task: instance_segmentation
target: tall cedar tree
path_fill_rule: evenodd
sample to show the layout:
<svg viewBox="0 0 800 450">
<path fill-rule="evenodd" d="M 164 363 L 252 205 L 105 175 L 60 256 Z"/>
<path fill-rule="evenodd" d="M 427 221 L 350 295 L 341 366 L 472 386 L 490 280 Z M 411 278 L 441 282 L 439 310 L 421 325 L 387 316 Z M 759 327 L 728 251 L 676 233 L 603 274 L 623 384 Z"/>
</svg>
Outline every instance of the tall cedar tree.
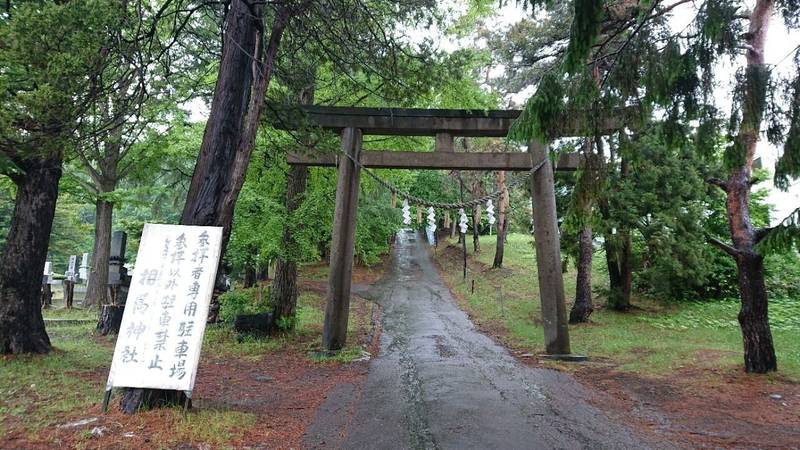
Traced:
<svg viewBox="0 0 800 450">
<path fill-rule="evenodd" d="M 676 0 L 672 2 L 654 1 L 640 4 L 635 19 L 620 28 L 629 33 L 622 46 L 615 51 L 601 86 L 610 77 L 625 81 L 628 90 L 635 91 L 644 88 L 644 104 L 665 110 L 673 129 L 685 130 L 691 120 L 699 120 L 697 143 L 699 149 L 713 156 L 716 132 L 721 122 L 711 96 L 715 64 L 724 56 L 735 58 L 744 52 L 745 64 L 738 77 L 738 86 L 734 94 L 734 112 L 729 121 L 729 138 L 724 150 L 725 178 L 711 178 L 707 180 L 725 191 L 731 245 L 716 237 L 709 240 L 735 259 L 738 271 L 738 283 L 741 299 L 739 321 L 743 337 L 745 371 L 761 373 L 777 370 L 777 366 L 767 311 L 768 302 L 764 276 L 763 255 L 757 244 L 763 239 L 792 228 L 792 224 L 774 229 L 755 229 L 751 223 L 749 205 L 753 163 L 765 115 L 769 114 L 767 135 L 773 143 L 784 142 L 784 152 L 776 165 L 778 180 L 800 175 L 800 149 L 796 137 L 799 112 L 793 97 L 787 112 L 778 101 L 769 101 L 770 86 L 777 86 L 764 59 L 767 31 L 777 8 L 781 11 L 788 27 L 797 27 L 800 22 L 800 12 L 794 1 L 758 0 L 751 12 L 747 11 L 743 2 L 710 0 L 699 4 L 694 33 L 674 34 L 662 17 L 684 1 Z M 585 61 L 594 45 L 603 45 L 597 12 L 599 1 L 575 0 L 573 25 L 563 67 L 567 72 L 576 70 L 578 61 Z M 519 133 L 546 136 L 552 124 L 548 120 L 561 101 L 540 88 L 526 107 Z M 635 52 L 645 35 L 667 43 L 645 57 Z M 624 238 L 619 241 L 623 255 L 630 251 L 630 241 Z M 784 134 L 785 122 L 781 117 L 787 117 L 790 125 L 788 134 Z M 622 174 L 627 170 L 623 157 Z"/>
<path fill-rule="evenodd" d="M 15 2 L 3 19 L 0 53 L 0 92 L 0 171 L 9 177 L 17 187 L 14 212 L 0 263 L 0 353 L 44 353 L 51 349 L 40 310 L 39 297 L 64 157 L 74 146 L 75 130 L 93 97 L 104 93 L 92 89 L 90 80 L 102 71 L 107 53 L 100 50 L 114 48 L 107 30 L 118 22 L 120 10 L 113 1 L 93 0 L 84 2 L 28 4 Z M 48 30 L 41 33 L 33 33 L 29 30 Z"/>
</svg>

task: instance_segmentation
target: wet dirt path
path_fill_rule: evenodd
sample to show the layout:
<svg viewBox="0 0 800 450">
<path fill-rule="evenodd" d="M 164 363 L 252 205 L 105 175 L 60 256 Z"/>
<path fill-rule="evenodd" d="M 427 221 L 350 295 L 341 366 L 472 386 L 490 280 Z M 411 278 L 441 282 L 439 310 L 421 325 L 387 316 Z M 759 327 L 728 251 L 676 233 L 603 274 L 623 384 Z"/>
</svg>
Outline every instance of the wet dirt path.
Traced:
<svg viewBox="0 0 800 450">
<path fill-rule="evenodd" d="M 625 427 L 611 422 L 605 415 L 582 400 L 588 393 L 571 376 L 551 370 L 532 368 L 520 364 L 503 348 L 476 330 L 465 314 L 456 305 L 448 289 L 438 275 L 421 236 L 403 231 L 398 236 L 392 265 L 385 278 L 361 295 L 380 303 L 382 310 L 381 354 L 371 361 L 367 381 L 360 386 L 345 383 L 330 393 L 303 439 L 307 448 L 386 449 L 470 449 L 645 448 L 650 447 Z"/>
</svg>

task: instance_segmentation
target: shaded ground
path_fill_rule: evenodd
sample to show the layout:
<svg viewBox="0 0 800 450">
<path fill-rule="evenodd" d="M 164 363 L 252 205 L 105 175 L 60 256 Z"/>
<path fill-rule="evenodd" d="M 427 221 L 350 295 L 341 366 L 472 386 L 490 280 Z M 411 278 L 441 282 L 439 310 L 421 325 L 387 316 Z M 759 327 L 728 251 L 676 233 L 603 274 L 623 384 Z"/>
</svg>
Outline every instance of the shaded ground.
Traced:
<svg viewBox="0 0 800 450">
<path fill-rule="evenodd" d="M 320 361 L 309 355 L 319 346 L 323 300 L 316 288 L 302 287 L 301 304 L 304 320 L 296 334 L 272 340 L 237 339 L 228 327 L 208 327 L 194 394 L 195 406 L 185 418 L 177 408 L 144 412 L 130 417 L 117 412 L 115 400 L 108 414 L 102 414 L 100 404 L 114 343 L 113 339 L 90 336 L 90 326 L 57 327 L 49 330 L 57 349 L 50 355 L 19 358 L 8 357 L 0 360 L 0 383 L 0 449 L 99 448 L 123 448 L 138 449 L 161 448 L 186 449 L 239 448 L 277 449 L 301 448 L 301 437 L 330 390 L 342 384 L 359 384 L 366 378 L 369 351 L 376 351 L 380 329 L 376 327 L 379 311 L 373 303 L 357 298 L 351 304 L 351 329 L 348 352 L 340 358 Z M 376 271 L 357 268 L 358 280 L 366 283 L 375 280 Z"/>
<path fill-rule="evenodd" d="M 380 304 L 382 309 L 381 355 L 371 363 L 365 384 L 345 383 L 332 390 L 303 440 L 308 448 L 357 448 L 362 449 L 411 448 L 415 449 L 446 448 L 460 449 L 525 448 L 645 448 L 654 446 L 584 401 L 590 394 L 570 375 L 547 369 L 526 367 L 518 362 L 504 349 L 476 330 L 466 316 L 456 305 L 449 290 L 439 276 L 425 246 L 412 233 L 401 233 L 398 237 L 392 267 L 386 277 L 366 294 Z M 658 447 L 669 447 L 663 441 Z"/>
<path fill-rule="evenodd" d="M 572 373 L 586 388 L 588 402 L 608 413 L 615 421 L 629 424 L 640 433 L 660 442 L 669 442 L 684 448 L 765 448 L 800 449 L 800 383 L 780 373 L 765 376 L 744 374 L 740 367 L 740 351 L 709 349 L 699 349 L 689 358 L 669 361 L 674 355 L 656 342 L 638 337 L 638 346 L 614 356 L 595 356 L 597 349 L 589 353 L 593 355 L 590 363 L 575 365 L 554 364 L 537 358 L 538 345 L 519 338 L 519 330 L 510 328 L 504 315 L 493 316 L 476 303 L 475 296 L 460 294 L 455 296 L 460 306 L 465 309 L 481 331 L 503 343 L 520 362 L 534 368 L 551 367 Z M 454 280 L 451 286 L 454 292 L 469 291 L 460 286 L 461 247 L 444 245 L 438 248 L 438 261 L 448 268 L 445 277 Z M 474 277 L 481 283 L 495 281 L 488 265 L 469 257 L 470 279 Z M 635 362 L 663 359 L 667 366 L 646 374 L 642 372 L 648 365 Z M 512 269 L 503 268 L 497 278 L 511 282 L 511 278 L 521 276 Z M 575 332 L 579 327 L 594 329 L 609 325 L 600 322 L 570 327 Z M 516 305 L 506 298 L 505 314 L 512 314 Z M 647 315 L 647 310 L 628 315 L 632 323 L 636 314 Z M 531 316 L 530 321 L 536 322 L 539 316 Z M 613 326 L 626 326 L 614 321 Z M 728 361 L 733 358 L 736 362 L 731 365 Z M 538 326 L 533 332 L 542 332 Z"/>
<path fill-rule="evenodd" d="M 755 375 L 729 371 L 708 374 L 706 369 L 683 369 L 669 379 L 646 378 L 610 369 L 586 367 L 575 373 L 584 384 L 598 388 L 591 399 L 592 403 L 599 405 L 619 419 L 633 423 L 639 429 L 690 448 L 759 448 L 800 449 L 800 385 L 784 381 L 769 382 Z"/>
</svg>

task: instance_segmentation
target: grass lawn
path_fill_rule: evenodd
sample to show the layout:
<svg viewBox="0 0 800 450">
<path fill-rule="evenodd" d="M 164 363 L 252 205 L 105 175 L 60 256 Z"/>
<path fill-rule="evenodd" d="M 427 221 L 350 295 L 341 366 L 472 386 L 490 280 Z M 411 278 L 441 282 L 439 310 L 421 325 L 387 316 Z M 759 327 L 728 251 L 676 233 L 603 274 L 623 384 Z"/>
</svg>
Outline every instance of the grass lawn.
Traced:
<svg viewBox="0 0 800 450">
<path fill-rule="evenodd" d="M 604 298 L 594 295 L 596 309 L 591 318 L 591 323 L 570 326 L 572 352 L 588 355 L 596 360 L 607 360 L 620 370 L 655 376 L 666 375 L 685 366 L 727 368 L 742 367 L 742 340 L 736 319 L 739 304 L 735 301 L 665 303 L 643 298 L 634 298 L 633 303 L 640 308 L 628 313 L 619 313 L 603 308 Z M 460 247 L 454 242 L 441 242 L 435 253 L 446 279 L 477 323 L 489 328 L 501 329 L 503 337 L 511 347 L 536 353 L 544 350 L 537 276 L 532 238 L 528 235 L 511 234 L 505 247 L 504 269 L 490 270 L 494 256 L 495 236 L 481 236 L 481 253 L 472 256 L 472 242 L 468 239 L 470 262 L 467 281 L 463 281 Z M 778 319 L 772 322 L 780 375 L 791 380 L 800 381 L 800 299 L 775 299 L 770 302 L 770 314 Z M 595 254 L 592 280 L 595 291 L 607 288 L 607 276 L 603 254 Z M 575 297 L 575 267 L 570 267 L 564 278 L 568 308 Z M 473 294 L 472 280 L 476 280 Z"/>
<path fill-rule="evenodd" d="M 142 445 L 147 448 L 171 447 L 183 443 L 202 443 L 215 448 L 235 447 L 255 433 L 265 433 L 260 408 L 235 406 L 239 395 L 253 395 L 251 374 L 264 373 L 276 379 L 288 371 L 328 378 L 340 374 L 339 367 L 363 355 L 363 335 L 371 332 L 371 303 L 355 300 L 351 308 L 348 347 L 334 357 L 320 358 L 312 353 L 319 348 L 324 314 L 322 293 L 313 289 L 301 289 L 296 327 L 293 332 L 271 338 L 239 337 L 228 324 L 209 325 L 206 330 L 197 385 L 207 384 L 205 399 L 201 388 L 196 408 L 185 418 L 177 408 L 124 416 L 113 408 L 107 416 L 100 413 L 100 405 L 116 338 L 95 335 L 94 328 L 97 312 L 78 309 L 64 310 L 59 303 L 43 312 L 54 350 L 48 355 L 0 356 L 0 448 L 96 447 L 100 445 L 109 448 L 133 448 Z M 219 384 L 238 392 L 237 378 L 242 381 L 241 392 L 233 394 L 233 399 L 215 397 Z M 286 383 L 274 383 L 261 393 L 296 400 L 296 396 L 279 393 Z M 301 279 L 306 279 L 306 272 L 318 277 L 325 267 L 309 266 L 301 269 Z M 96 418 L 93 422 L 84 426 L 64 427 L 64 425 L 84 418 Z M 99 439 L 90 432 L 96 425 L 105 427 L 107 436 Z M 281 414 L 279 403 L 270 398 L 269 414 Z M 315 380 L 315 387 L 306 389 L 309 395 L 325 398 L 313 389 L 324 384 Z M 257 438 L 269 441 L 269 436 Z M 127 433 L 137 437 L 122 436 Z"/>
</svg>

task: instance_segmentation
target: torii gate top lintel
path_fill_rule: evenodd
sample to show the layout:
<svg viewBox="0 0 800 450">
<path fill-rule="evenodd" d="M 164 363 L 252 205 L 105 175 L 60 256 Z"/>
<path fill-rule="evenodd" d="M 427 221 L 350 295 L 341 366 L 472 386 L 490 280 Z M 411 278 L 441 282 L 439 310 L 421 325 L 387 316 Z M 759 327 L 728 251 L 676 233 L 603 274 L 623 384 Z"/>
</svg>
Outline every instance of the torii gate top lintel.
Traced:
<svg viewBox="0 0 800 450">
<path fill-rule="evenodd" d="M 484 110 L 391 108 L 305 106 L 301 108 L 312 122 L 326 129 L 338 132 L 347 127 L 359 128 L 366 135 L 427 136 L 434 136 L 440 133 L 446 133 L 455 136 L 478 137 L 504 137 L 515 119 L 519 117 L 521 111 L 511 110 Z"/>
<path fill-rule="evenodd" d="M 298 105 L 298 109 L 303 112 L 311 123 L 326 129 L 338 132 L 348 127 L 357 128 L 365 135 L 434 136 L 438 134 L 448 134 L 454 136 L 477 137 L 506 137 L 512 124 L 521 114 L 521 110 L 480 110 L 448 109 L 392 108 L 339 107 L 312 105 Z M 590 110 L 570 111 L 564 114 L 559 133 L 563 137 L 584 135 L 587 129 L 595 128 L 602 134 L 608 134 L 623 127 L 626 119 L 632 111 L 632 108 L 621 108 L 613 113 L 595 117 Z M 284 119 L 275 122 L 275 127 L 289 129 L 295 126 L 297 121 Z M 279 106 L 276 111 L 285 110 Z"/>
<path fill-rule="evenodd" d="M 506 137 L 514 121 L 522 114 L 520 110 L 485 110 L 339 107 L 312 105 L 299 105 L 292 109 L 272 104 L 272 109 L 275 113 L 273 123 L 279 129 L 298 129 L 303 120 L 330 131 L 339 133 L 348 128 L 356 129 L 363 135 L 436 136 L 436 152 L 383 151 L 359 150 L 361 165 L 372 168 L 482 170 L 526 171 L 531 169 L 532 162 L 528 154 L 516 152 L 454 152 L 453 137 Z M 564 137 L 586 135 L 588 128 L 604 134 L 609 134 L 623 127 L 631 115 L 636 112 L 634 108 L 621 108 L 601 116 L 594 116 L 591 111 L 582 110 L 565 113 L 560 123 L 559 135 Z M 305 154 L 288 154 L 288 163 L 294 165 L 325 166 L 336 166 L 336 158 L 330 154 Z M 580 164 L 580 157 L 577 153 L 561 155 L 555 165 L 555 170 L 576 170 Z"/>
</svg>

